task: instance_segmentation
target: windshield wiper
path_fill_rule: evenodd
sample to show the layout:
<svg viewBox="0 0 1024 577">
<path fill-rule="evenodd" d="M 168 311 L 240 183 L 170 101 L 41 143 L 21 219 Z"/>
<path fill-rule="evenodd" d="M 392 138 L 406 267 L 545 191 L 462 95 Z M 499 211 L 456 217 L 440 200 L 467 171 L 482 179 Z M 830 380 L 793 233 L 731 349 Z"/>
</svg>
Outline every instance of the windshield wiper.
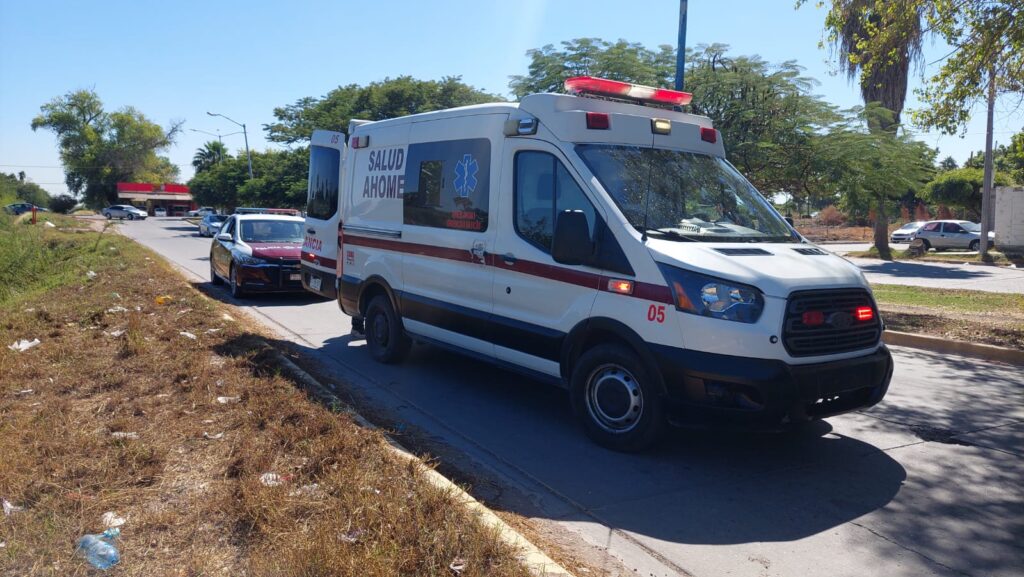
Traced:
<svg viewBox="0 0 1024 577">
<path fill-rule="evenodd" d="M 655 233 L 667 236 L 674 239 L 691 242 L 703 242 L 703 239 L 691 236 L 685 235 L 671 228 L 645 228 L 642 232 L 649 233 Z"/>
</svg>

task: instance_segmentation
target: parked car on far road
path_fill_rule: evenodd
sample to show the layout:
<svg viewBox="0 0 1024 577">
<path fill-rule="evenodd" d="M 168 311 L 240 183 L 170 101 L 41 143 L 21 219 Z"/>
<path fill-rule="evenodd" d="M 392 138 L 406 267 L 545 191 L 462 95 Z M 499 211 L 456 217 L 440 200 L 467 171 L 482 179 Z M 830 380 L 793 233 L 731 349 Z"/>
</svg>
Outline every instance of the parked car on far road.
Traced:
<svg viewBox="0 0 1024 577">
<path fill-rule="evenodd" d="M 980 242 L 980 225 L 972 222 L 959 220 L 942 220 L 940 221 L 930 221 L 924 224 L 911 238 L 921 239 L 924 244 L 925 250 L 933 248 L 937 251 L 948 249 L 958 249 L 974 251 L 979 250 Z M 995 233 L 989 230 L 989 242 L 994 243 Z"/>
<path fill-rule="evenodd" d="M 890 238 L 890 242 L 897 243 L 908 242 L 912 237 L 927 221 L 916 221 L 907 223 L 898 229 L 892 232 Z"/>
<path fill-rule="evenodd" d="M 198 231 L 200 236 L 207 237 L 212 237 L 219 231 L 222 225 L 227 218 L 227 215 L 210 214 L 206 214 L 198 224 Z"/>
<path fill-rule="evenodd" d="M 167 210 L 163 207 L 156 207 L 154 210 L 154 216 L 157 217 L 166 217 L 167 215 Z"/>
<path fill-rule="evenodd" d="M 4 208 L 5 212 L 16 216 L 31 211 L 34 205 L 30 203 L 14 203 L 5 206 Z M 48 209 L 42 207 L 36 206 L 37 211 L 45 212 L 49 212 Z"/>
<path fill-rule="evenodd" d="M 101 214 L 108 219 L 115 218 L 133 220 L 144 220 L 148 215 L 145 211 L 134 206 L 130 205 L 112 205 L 102 209 Z"/>
<path fill-rule="evenodd" d="M 211 207 L 201 207 L 195 210 L 191 210 L 187 212 L 187 216 L 192 217 L 200 216 L 204 216 L 208 214 L 216 214 L 217 212 L 215 208 Z"/>
</svg>

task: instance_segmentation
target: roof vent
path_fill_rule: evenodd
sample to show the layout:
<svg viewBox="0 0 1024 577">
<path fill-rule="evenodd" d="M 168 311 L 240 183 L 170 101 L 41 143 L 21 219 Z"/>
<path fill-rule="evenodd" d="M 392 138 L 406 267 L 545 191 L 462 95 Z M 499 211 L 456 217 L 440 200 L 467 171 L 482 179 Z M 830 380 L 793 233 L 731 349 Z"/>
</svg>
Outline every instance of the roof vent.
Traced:
<svg viewBox="0 0 1024 577">
<path fill-rule="evenodd" d="M 827 252 L 819 248 L 794 248 L 793 250 L 801 254 L 808 255 L 827 255 Z"/>
<path fill-rule="evenodd" d="M 716 251 L 729 256 L 744 256 L 767 255 L 772 255 L 772 253 L 760 248 L 715 248 Z"/>
</svg>

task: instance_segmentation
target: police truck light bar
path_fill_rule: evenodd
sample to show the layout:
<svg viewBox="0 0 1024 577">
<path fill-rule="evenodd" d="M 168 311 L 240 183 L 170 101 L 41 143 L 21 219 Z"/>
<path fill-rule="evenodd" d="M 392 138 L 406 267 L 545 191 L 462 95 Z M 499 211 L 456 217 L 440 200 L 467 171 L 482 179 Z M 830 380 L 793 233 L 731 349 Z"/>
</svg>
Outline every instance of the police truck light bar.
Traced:
<svg viewBox="0 0 1024 577">
<path fill-rule="evenodd" d="M 692 94 L 678 91 L 651 87 L 618 81 L 587 76 L 567 78 L 564 83 L 564 88 L 568 93 L 580 95 L 587 94 L 630 99 L 676 106 L 688 105 L 692 99 Z"/>
</svg>

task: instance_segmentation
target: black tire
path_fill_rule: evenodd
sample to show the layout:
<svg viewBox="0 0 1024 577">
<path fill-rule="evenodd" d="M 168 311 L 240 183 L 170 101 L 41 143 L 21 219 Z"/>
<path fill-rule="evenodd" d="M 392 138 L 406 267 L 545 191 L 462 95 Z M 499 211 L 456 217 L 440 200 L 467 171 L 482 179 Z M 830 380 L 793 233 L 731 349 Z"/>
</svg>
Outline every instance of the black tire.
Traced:
<svg viewBox="0 0 1024 577">
<path fill-rule="evenodd" d="M 980 239 L 975 239 L 970 242 L 969 245 L 968 249 L 971 251 L 978 251 L 980 248 Z"/>
<path fill-rule="evenodd" d="M 132 221 L 136 219 L 135 218 L 134 214 L 129 213 L 127 216 L 128 220 Z"/>
<path fill-rule="evenodd" d="M 210 276 L 211 284 L 217 286 L 223 285 L 224 282 L 222 278 L 217 275 L 214 269 L 213 259 L 211 254 L 210 263 Z"/>
<path fill-rule="evenodd" d="M 107 212 L 103 214 L 107 220 L 110 220 L 112 217 L 111 213 Z"/>
<path fill-rule="evenodd" d="M 373 298 L 367 307 L 365 317 L 365 333 L 368 349 L 371 355 L 376 361 L 387 364 L 396 364 L 401 362 L 407 355 L 411 347 L 411 341 L 404 331 L 400 316 L 394 310 L 388 297 L 384 295 L 380 295 Z"/>
<path fill-rule="evenodd" d="M 931 247 L 930 242 L 926 239 L 920 239 L 923 245 L 924 251 L 926 252 L 931 249 Z"/>
<path fill-rule="evenodd" d="M 231 296 L 236 299 L 240 299 L 244 297 L 244 292 L 237 279 L 236 267 L 232 264 L 230 268 L 229 277 L 229 287 Z"/>
<path fill-rule="evenodd" d="M 570 393 L 574 412 L 580 420 L 587 435 L 599 445 L 616 451 L 635 452 L 643 450 L 659 440 L 667 426 L 663 395 L 655 376 L 632 350 L 617 344 L 606 344 L 591 348 L 580 356 L 573 368 L 570 385 Z"/>
</svg>

